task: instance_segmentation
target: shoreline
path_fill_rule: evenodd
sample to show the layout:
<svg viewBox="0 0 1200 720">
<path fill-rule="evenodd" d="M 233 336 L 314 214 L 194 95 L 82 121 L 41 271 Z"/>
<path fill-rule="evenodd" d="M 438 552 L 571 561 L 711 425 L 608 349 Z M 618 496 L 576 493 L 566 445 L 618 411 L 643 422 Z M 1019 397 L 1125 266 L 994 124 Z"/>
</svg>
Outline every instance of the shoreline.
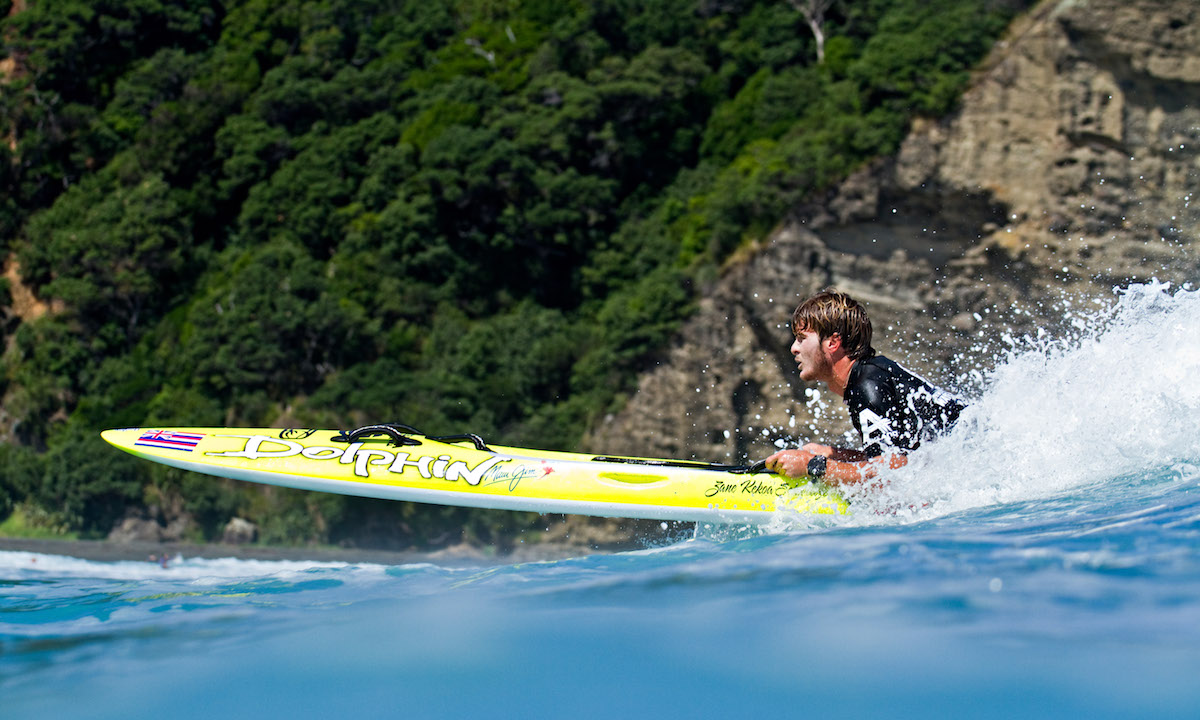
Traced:
<svg viewBox="0 0 1200 720">
<path fill-rule="evenodd" d="M 518 547 L 510 554 L 498 555 L 483 548 L 461 545 L 428 552 L 325 547 L 295 547 L 221 544 L 197 544 L 178 542 L 116 542 L 104 540 L 71 540 L 0 537 L 0 551 L 29 552 L 39 554 L 65 556 L 97 562 L 146 561 L 162 556 L 211 559 L 234 558 L 244 560 L 337 562 L 356 564 L 404 565 L 426 563 L 449 567 L 490 566 L 557 560 L 597 554 L 608 554 L 607 551 L 576 545 L 540 544 Z"/>
</svg>

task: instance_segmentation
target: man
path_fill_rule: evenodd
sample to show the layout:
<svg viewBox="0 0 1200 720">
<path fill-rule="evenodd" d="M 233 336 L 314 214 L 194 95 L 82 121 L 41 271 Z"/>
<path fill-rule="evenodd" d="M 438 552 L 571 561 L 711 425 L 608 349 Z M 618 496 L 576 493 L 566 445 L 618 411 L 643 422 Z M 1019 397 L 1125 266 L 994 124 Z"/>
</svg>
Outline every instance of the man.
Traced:
<svg viewBox="0 0 1200 720">
<path fill-rule="evenodd" d="M 810 476 L 834 485 L 853 485 L 874 477 L 881 467 L 897 468 L 906 465 L 906 453 L 951 428 L 965 406 L 958 400 L 890 360 L 877 354 L 871 346 L 872 325 L 862 305 L 847 295 L 830 288 L 799 304 L 792 317 L 792 329 L 795 339 L 791 347 L 802 380 L 823 382 L 847 404 L 853 424 L 863 438 L 864 448 L 856 450 L 809 443 L 798 449 L 779 451 L 765 460 L 768 469 L 792 477 Z"/>
</svg>

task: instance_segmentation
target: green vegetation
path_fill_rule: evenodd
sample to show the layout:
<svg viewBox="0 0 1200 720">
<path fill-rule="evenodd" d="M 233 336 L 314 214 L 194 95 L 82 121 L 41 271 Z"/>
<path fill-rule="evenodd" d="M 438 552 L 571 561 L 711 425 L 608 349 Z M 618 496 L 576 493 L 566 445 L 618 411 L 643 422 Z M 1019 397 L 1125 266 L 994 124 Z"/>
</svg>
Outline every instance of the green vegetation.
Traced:
<svg viewBox="0 0 1200 720">
<path fill-rule="evenodd" d="M 612 409 L 691 309 L 696 286 L 743 243 L 762 236 L 796 203 L 876 156 L 894 153 L 913 117 L 950 111 L 971 70 L 1023 3 L 1018 0 L 842 0 L 828 13 L 823 64 L 804 20 L 788 2 L 687 1 L 335 0 L 34 0 L 0 24 L 3 57 L 12 65 L 0 109 L 0 183 L 0 238 L 31 291 L 60 310 L 27 320 L 8 314 L 1 389 L 12 444 L 0 446 L 0 520 L 19 506 L 51 526 L 100 537 L 132 506 L 181 506 L 209 538 L 235 513 L 256 521 L 266 540 L 335 543 L 371 536 L 399 544 L 434 544 L 462 536 L 497 544 L 534 525 L 535 516 L 397 504 L 251 488 L 149 466 L 106 450 L 96 433 L 106 427 L 150 424 L 351 426 L 362 422 L 402 421 L 436 433 L 473 431 L 498 442 L 571 449 L 592 421 Z"/>
<path fill-rule="evenodd" d="M 78 534 L 69 530 L 39 507 L 26 505 L 13 508 L 4 521 L 0 523 L 0 537 L 9 538 L 19 538 L 73 540 L 78 539 Z"/>
</svg>

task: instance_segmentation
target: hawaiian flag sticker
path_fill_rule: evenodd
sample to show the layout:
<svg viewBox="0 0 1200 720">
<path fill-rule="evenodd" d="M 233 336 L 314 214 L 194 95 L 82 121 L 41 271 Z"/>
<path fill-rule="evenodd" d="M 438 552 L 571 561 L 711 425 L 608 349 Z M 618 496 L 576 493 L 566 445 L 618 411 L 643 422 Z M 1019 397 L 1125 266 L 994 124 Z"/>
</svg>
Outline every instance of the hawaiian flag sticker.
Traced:
<svg viewBox="0 0 1200 720">
<path fill-rule="evenodd" d="M 145 431 L 135 443 L 137 445 L 191 452 L 205 436 L 201 434 L 165 430 Z"/>
</svg>

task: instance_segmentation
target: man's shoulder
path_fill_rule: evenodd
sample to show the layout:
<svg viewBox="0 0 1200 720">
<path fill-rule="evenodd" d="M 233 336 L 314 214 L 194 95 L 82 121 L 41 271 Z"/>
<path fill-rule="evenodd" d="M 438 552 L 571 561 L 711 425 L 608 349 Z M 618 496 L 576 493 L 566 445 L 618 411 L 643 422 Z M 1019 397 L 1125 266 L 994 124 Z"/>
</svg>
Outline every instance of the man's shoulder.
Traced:
<svg viewBox="0 0 1200 720">
<path fill-rule="evenodd" d="M 846 399 L 853 404 L 872 406 L 881 406 L 889 402 L 893 393 L 893 374 L 891 366 L 895 366 L 895 363 L 878 355 L 873 355 L 855 362 L 848 380 Z"/>
<path fill-rule="evenodd" d="M 895 361 L 885 356 L 876 354 L 859 362 L 862 367 L 860 376 L 863 381 L 876 382 L 899 382 L 905 385 L 932 386 L 926 379 Z"/>
<path fill-rule="evenodd" d="M 952 401 L 952 396 L 939 389 L 927 380 L 887 357 L 880 355 L 872 355 L 857 362 L 850 375 L 846 396 L 848 401 L 853 401 L 870 406 L 878 406 L 901 403 L 902 399 L 915 395 L 929 396 L 936 405 L 945 405 Z"/>
<path fill-rule="evenodd" d="M 867 358 L 860 359 L 854 366 L 849 382 L 856 385 L 869 384 L 875 384 L 886 381 L 900 373 L 909 374 L 897 363 L 881 355 L 873 355 Z"/>
</svg>

